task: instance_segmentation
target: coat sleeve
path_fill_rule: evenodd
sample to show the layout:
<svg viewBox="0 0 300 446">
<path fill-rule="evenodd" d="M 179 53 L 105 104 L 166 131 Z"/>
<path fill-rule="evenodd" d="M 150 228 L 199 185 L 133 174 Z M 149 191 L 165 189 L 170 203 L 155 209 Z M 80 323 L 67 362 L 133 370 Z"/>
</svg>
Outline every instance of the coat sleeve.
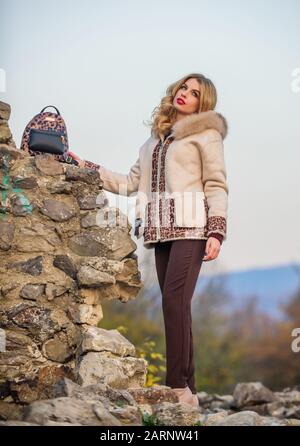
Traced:
<svg viewBox="0 0 300 446">
<path fill-rule="evenodd" d="M 127 174 L 120 173 L 110 170 L 102 165 L 96 164 L 84 159 L 85 167 L 92 168 L 98 171 L 100 175 L 100 179 L 103 183 L 103 189 L 108 191 L 119 195 L 128 196 L 137 191 L 139 186 L 141 170 L 140 167 L 141 150 L 145 147 L 148 141 L 147 139 L 146 143 L 141 146 L 139 150 L 139 155 L 136 161 L 132 166 Z"/>
<path fill-rule="evenodd" d="M 103 189 L 116 194 L 127 196 L 131 195 L 134 192 L 138 192 L 141 175 L 141 165 L 143 165 L 143 157 L 149 146 L 152 140 L 151 135 L 139 148 L 139 153 L 138 157 L 136 161 L 129 170 L 128 174 L 119 173 L 108 169 L 101 165 L 98 167 L 100 178 L 103 182 Z"/>
<path fill-rule="evenodd" d="M 228 200 L 228 195 L 229 191 L 228 186 L 226 169 L 224 157 L 224 150 L 223 141 L 221 137 L 209 142 L 203 147 L 201 147 L 202 169 L 202 176 L 205 198 L 206 196 L 208 207 L 208 221 L 207 226 L 208 230 L 207 235 L 209 236 L 217 233 L 223 236 L 223 242 L 227 237 L 227 222 Z"/>
<path fill-rule="evenodd" d="M 101 165 L 99 168 L 100 178 L 103 182 L 103 189 L 116 194 L 127 196 L 131 195 L 134 192 L 138 191 L 138 189 L 140 178 L 140 159 L 138 158 L 134 164 L 130 169 L 129 173 L 127 174 L 118 173 L 110 170 Z"/>
</svg>

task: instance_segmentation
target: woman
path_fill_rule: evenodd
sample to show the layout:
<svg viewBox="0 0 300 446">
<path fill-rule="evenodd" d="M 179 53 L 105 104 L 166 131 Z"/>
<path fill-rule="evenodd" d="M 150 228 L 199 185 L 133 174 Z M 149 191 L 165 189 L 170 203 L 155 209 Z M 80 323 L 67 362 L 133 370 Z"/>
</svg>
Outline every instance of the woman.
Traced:
<svg viewBox="0 0 300 446">
<path fill-rule="evenodd" d="M 228 130 L 227 121 L 221 114 L 214 111 L 217 100 L 216 88 L 210 79 L 201 74 L 192 73 L 170 85 L 159 106 L 154 109 L 151 136 L 139 149 L 139 157 L 127 175 L 117 173 L 89 161 L 83 160 L 72 154 L 81 166 L 98 169 L 105 190 L 127 196 L 137 192 L 135 233 L 137 237 L 144 236 L 144 247 L 154 249 L 156 270 L 161 291 L 166 340 L 166 384 L 178 395 L 179 401 L 198 406 L 197 392 L 195 386 L 191 307 L 191 302 L 202 262 L 215 259 L 219 255 L 221 243 L 226 239 L 228 199 L 228 187 L 224 156 L 223 142 Z"/>
</svg>

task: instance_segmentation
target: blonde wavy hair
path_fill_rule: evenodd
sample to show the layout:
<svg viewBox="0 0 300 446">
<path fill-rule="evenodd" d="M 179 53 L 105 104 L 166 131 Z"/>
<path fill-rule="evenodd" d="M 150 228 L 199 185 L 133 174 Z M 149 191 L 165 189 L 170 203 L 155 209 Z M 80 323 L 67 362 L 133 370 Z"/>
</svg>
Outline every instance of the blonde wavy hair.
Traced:
<svg viewBox="0 0 300 446">
<path fill-rule="evenodd" d="M 173 104 L 173 100 L 177 92 L 184 82 L 191 78 L 195 78 L 199 82 L 200 98 L 199 110 L 195 113 L 211 110 L 215 108 L 217 101 L 217 91 L 212 81 L 200 73 L 191 73 L 171 84 L 166 90 L 166 95 L 161 100 L 160 105 L 155 107 L 151 115 L 152 121 L 145 124 L 151 126 L 151 134 L 153 137 L 162 139 L 168 134 L 176 120 L 177 111 Z"/>
</svg>

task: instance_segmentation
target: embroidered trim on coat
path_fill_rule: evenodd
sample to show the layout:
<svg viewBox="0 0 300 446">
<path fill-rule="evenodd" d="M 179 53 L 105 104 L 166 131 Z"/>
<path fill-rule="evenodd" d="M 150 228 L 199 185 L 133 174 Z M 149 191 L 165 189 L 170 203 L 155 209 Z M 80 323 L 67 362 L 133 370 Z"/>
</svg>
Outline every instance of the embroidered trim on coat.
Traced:
<svg viewBox="0 0 300 446">
<path fill-rule="evenodd" d="M 84 167 L 87 168 L 97 170 L 99 170 L 100 165 L 87 160 L 84 160 Z"/>
<path fill-rule="evenodd" d="M 208 234 L 212 233 L 213 232 L 218 232 L 225 235 L 227 227 L 227 223 L 225 218 L 220 216 L 212 216 L 208 218 Z"/>
<path fill-rule="evenodd" d="M 169 137 L 164 144 L 160 140 L 153 150 L 152 156 L 151 191 L 155 192 L 159 191 L 158 197 L 154 193 L 154 199 L 146 205 L 145 214 L 147 225 L 144 229 L 144 243 L 170 240 L 191 238 L 198 239 L 207 239 L 206 227 L 202 228 L 196 227 L 185 227 L 175 226 L 175 202 L 174 198 L 165 198 L 165 160 L 168 147 L 175 137 Z M 161 155 L 160 174 L 158 179 L 159 150 L 162 149 Z M 208 207 L 206 202 L 206 215 L 208 218 Z M 158 222 L 159 226 L 160 237 L 158 237 Z M 157 199 L 159 200 L 158 205 L 158 216 L 157 213 Z M 159 222 L 155 221 L 159 217 Z"/>
</svg>

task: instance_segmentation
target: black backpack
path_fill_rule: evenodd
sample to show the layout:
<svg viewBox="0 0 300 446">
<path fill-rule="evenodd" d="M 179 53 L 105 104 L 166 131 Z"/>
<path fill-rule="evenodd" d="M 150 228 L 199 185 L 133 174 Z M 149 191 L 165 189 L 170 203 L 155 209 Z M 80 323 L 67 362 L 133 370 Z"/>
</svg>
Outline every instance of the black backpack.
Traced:
<svg viewBox="0 0 300 446">
<path fill-rule="evenodd" d="M 31 155 L 34 156 L 38 154 L 48 153 L 52 154 L 55 159 L 59 161 L 71 163 L 78 165 L 77 161 L 68 155 L 69 146 L 66 125 L 64 120 L 60 114 L 59 110 L 55 107 L 50 105 L 43 108 L 40 113 L 34 116 L 26 126 L 21 141 L 21 149 L 27 152 Z M 49 107 L 53 107 L 57 112 L 45 112 L 44 110 Z"/>
</svg>

